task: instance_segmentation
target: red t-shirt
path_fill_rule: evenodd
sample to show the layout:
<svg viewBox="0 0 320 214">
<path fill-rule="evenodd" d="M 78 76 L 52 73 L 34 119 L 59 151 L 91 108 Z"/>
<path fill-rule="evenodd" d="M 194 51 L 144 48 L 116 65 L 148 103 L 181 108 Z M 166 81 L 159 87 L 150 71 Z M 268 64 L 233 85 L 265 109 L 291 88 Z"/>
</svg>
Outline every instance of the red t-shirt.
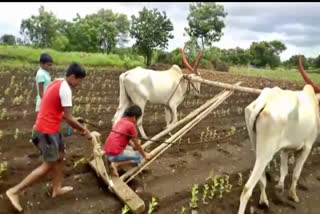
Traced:
<svg viewBox="0 0 320 214">
<path fill-rule="evenodd" d="M 40 132 L 48 134 L 52 134 L 58 132 L 60 128 L 60 124 L 63 118 L 63 107 L 72 107 L 72 94 L 71 89 L 67 82 L 63 80 L 56 80 L 49 84 L 45 91 L 44 91 L 36 121 L 36 130 L 40 131 Z"/>
<path fill-rule="evenodd" d="M 122 118 L 116 123 L 112 129 L 112 130 L 117 131 L 115 132 L 112 131 L 110 133 L 105 142 L 104 149 L 107 155 L 117 155 L 121 153 L 124 150 L 128 143 L 130 139 L 130 137 L 122 134 L 116 133 L 117 132 L 120 132 L 128 135 L 137 136 L 136 127 L 134 123 L 127 118 L 125 117 L 123 118 Z"/>
</svg>

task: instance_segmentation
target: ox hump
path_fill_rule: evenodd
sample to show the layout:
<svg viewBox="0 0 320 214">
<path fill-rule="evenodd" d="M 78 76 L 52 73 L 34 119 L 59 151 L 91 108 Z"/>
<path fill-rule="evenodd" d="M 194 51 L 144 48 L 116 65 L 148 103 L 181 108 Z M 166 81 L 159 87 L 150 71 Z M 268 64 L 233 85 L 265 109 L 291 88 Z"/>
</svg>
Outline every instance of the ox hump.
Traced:
<svg viewBox="0 0 320 214">
<path fill-rule="evenodd" d="M 178 73 L 182 73 L 182 72 L 179 66 L 174 64 L 169 70 L 171 70 Z"/>
<path fill-rule="evenodd" d="M 315 95 L 315 92 L 313 88 L 310 84 L 308 84 L 304 86 L 303 91 L 304 91 L 309 94 L 311 95 Z"/>
</svg>

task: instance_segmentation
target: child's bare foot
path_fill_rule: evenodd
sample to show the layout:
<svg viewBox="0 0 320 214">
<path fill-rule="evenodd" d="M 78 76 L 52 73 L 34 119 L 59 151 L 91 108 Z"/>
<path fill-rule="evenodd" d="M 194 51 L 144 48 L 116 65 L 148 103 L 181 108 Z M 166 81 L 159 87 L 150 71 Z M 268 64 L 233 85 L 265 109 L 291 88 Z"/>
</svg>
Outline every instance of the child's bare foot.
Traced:
<svg viewBox="0 0 320 214">
<path fill-rule="evenodd" d="M 62 195 L 72 191 L 73 189 L 74 188 L 70 186 L 67 186 L 63 187 L 55 191 L 53 191 L 52 196 L 54 198 L 59 195 Z"/>
<path fill-rule="evenodd" d="M 119 175 L 117 171 L 117 167 L 115 163 L 113 161 L 110 165 L 111 169 L 112 167 L 113 174 L 119 177 Z"/>
<path fill-rule="evenodd" d="M 19 202 L 19 199 L 17 194 L 14 194 L 12 189 L 10 189 L 6 191 L 6 194 L 13 206 L 20 212 L 22 212 L 23 208 L 21 206 Z"/>
</svg>

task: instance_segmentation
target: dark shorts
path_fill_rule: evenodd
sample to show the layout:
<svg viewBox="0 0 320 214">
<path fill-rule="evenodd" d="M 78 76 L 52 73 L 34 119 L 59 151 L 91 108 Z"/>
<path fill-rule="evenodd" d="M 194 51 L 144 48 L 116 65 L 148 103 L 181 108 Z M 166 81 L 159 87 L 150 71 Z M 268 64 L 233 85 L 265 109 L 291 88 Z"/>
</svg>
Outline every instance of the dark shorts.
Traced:
<svg viewBox="0 0 320 214">
<path fill-rule="evenodd" d="M 130 160 L 134 161 L 137 166 L 141 161 L 142 157 L 140 153 L 136 151 L 130 149 L 126 149 L 118 155 L 112 155 L 106 154 L 107 159 L 109 162 L 113 162 L 126 161 Z"/>
<path fill-rule="evenodd" d="M 35 130 L 34 136 L 32 140 L 35 145 L 39 148 L 41 152 L 41 156 L 40 159 L 45 162 L 54 162 L 60 159 L 61 158 L 65 148 L 62 136 L 59 132 L 51 134 L 45 134 Z"/>
</svg>

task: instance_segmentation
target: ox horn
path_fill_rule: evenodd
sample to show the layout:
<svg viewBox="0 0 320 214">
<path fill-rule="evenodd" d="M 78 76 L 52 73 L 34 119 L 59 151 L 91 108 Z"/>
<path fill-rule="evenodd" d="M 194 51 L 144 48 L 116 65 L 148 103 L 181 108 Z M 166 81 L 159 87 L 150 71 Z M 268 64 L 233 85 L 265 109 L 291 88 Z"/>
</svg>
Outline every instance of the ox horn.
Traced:
<svg viewBox="0 0 320 214">
<path fill-rule="evenodd" d="M 313 82 L 309 77 L 305 71 L 302 64 L 301 54 L 298 59 L 298 65 L 299 71 L 301 74 L 306 83 L 311 85 L 314 89 L 316 93 L 319 93 L 320 91 L 320 87 Z"/>
<path fill-rule="evenodd" d="M 185 54 L 186 43 L 182 51 L 180 48 L 180 53 L 182 60 L 185 65 L 190 71 L 195 73 L 196 74 L 200 76 L 200 72 L 197 71 L 198 65 L 202 55 L 203 51 L 204 50 L 201 50 L 196 59 L 193 67 L 192 68 L 186 59 Z"/>
</svg>

